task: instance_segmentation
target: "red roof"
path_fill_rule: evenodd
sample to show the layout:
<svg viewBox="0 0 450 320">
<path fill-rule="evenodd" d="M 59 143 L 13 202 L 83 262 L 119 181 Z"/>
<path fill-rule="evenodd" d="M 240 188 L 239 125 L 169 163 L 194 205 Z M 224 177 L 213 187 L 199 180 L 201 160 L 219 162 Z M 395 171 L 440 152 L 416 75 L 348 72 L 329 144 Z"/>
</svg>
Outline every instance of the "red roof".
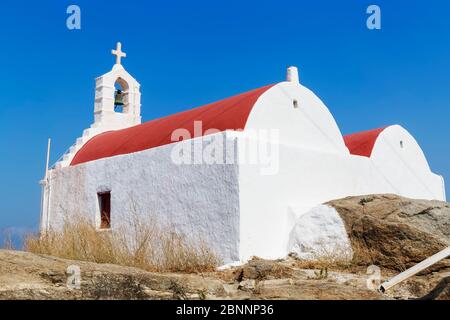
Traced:
<svg viewBox="0 0 450 320">
<path fill-rule="evenodd" d="M 231 130 L 244 130 L 248 117 L 255 103 L 261 95 L 274 85 L 270 85 L 257 89 L 210 104 L 162 118 L 153 120 L 136 126 L 120 130 L 105 132 L 94 137 L 90 140 L 80 149 L 72 160 L 71 166 L 99 159 L 142 151 L 148 149 L 172 143 L 171 136 L 174 130 L 179 129 L 187 129 L 194 138 L 194 121 L 202 121 L 202 131 L 201 135 L 204 135 L 206 130 L 212 129 L 216 129 L 220 131 Z"/>
<path fill-rule="evenodd" d="M 361 156 L 370 157 L 372 153 L 375 143 L 378 138 L 379 134 L 386 128 L 382 128 L 366 131 L 361 132 L 344 136 L 344 141 L 349 150 L 351 154 Z"/>
</svg>

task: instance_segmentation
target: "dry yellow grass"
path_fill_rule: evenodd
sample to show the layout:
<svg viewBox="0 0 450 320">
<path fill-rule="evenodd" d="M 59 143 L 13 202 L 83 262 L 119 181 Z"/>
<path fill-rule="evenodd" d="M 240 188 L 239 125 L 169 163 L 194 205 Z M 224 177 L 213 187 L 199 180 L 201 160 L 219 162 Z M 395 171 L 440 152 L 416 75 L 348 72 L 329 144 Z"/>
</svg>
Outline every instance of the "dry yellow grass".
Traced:
<svg viewBox="0 0 450 320">
<path fill-rule="evenodd" d="M 353 267 L 354 265 L 352 260 L 353 258 L 347 247 L 336 244 L 330 246 L 329 244 L 325 243 L 319 244 L 318 247 L 309 259 L 297 259 L 297 267 L 306 269 L 335 270 L 347 270 Z"/>
<path fill-rule="evenodd" d="M 27 236 L 24 242 L 24 250 L 34 253 L 50 255 L 72 260 L 80 260 L 101 263 L 107 263 L 135 267 L 154 272 L 180 272 L 191 273 L 213 271 L 219 265 L 220 261 L 214 253 L 210 251 L 202 240 L 189 239 L 176 233 L 170 226 L 163 226 L 151 221 L 141 221 L 134 215 L 131 220 L 114 230 L 100 231 L 90 222 L 86 218 L 78 217 L 65 220 L 60 230 L 52 230 L 44 234 Z"/>
</svg>

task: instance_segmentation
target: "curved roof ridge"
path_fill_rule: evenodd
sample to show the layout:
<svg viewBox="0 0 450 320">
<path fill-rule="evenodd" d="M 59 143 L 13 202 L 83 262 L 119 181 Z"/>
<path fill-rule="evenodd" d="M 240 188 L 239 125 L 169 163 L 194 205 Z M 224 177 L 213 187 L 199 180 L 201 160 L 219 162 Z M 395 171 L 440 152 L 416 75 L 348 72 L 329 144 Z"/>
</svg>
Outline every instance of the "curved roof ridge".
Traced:
<svg viewBox="0 0 450 320">
<path fill-rule="evenodd" d="M 374 146 L 379 136 L 388 126 L 380 128 L 360 132 L 347 135 L 343 137 L 345 144 L 349 150 L 352 155 L 356 155 L 368 157 L 371 157 Z"/>
</svg>

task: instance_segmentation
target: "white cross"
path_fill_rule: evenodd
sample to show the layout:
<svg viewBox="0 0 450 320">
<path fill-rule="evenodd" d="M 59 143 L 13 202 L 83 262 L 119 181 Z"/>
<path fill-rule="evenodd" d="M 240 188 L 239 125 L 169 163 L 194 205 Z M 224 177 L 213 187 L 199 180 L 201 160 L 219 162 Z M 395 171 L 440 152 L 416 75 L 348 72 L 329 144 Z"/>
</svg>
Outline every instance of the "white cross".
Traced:
<svg viewBox="0 0 450 320">
<path fill-rule="evenodd" d="M 121 65 L 121 60 L 122 56 L 124 58 L 126 57 L 126 53 L 122 52 L 122 49 L 121 51 L 122 46 L 120 42 L 118 42 L 116 48 L 116 50 L 112 50 L 112 54 L 115 55 L 116 55 L 116 64 Z"/>
</svg>

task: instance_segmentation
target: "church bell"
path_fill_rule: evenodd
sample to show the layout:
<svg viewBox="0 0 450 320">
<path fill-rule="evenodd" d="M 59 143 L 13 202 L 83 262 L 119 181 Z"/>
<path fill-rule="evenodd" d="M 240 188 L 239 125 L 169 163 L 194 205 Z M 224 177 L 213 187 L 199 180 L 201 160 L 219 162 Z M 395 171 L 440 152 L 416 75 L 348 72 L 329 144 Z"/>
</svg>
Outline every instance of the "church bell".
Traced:
<svg viewBox="0 0 450 320">
<path fill-rule="evenodd" d="M 115 91 L 115 98 L 114 105 L 117 106 L 123 106 L 124 104 L 124 95 L 122 91 L 118 89 L 118 90 Z"/>
</svg>

